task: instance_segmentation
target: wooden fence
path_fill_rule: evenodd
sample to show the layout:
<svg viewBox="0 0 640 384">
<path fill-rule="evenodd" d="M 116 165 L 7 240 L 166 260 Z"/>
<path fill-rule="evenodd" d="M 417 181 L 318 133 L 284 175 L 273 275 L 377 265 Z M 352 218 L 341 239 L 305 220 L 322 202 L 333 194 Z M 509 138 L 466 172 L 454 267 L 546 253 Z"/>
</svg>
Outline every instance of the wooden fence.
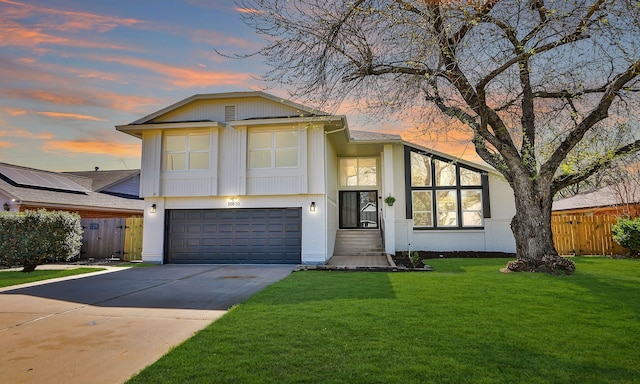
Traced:
<svg viewBox="0 0 640 384">
<path fill-rule="evenodd" d="M 562 255 L 607 255 L 624 254 L 630 251 L 614 242 L 611 230 L 611 226 L 616 223 L 616 217 L 608 216 L 556 215 L 558 216 L 552 216 L 552 229 L 555 246 L 557 251 Z"/>
<path fill-rule="evenodd" d="M 142 240 L 143 218 L 104 218 L 100 219 L 82 219 L 83 232 L 83 242 L 81 250 L 81 259 L 115 259 L 127 261 L 134 261 L 142 259 Z"/>
</svg>

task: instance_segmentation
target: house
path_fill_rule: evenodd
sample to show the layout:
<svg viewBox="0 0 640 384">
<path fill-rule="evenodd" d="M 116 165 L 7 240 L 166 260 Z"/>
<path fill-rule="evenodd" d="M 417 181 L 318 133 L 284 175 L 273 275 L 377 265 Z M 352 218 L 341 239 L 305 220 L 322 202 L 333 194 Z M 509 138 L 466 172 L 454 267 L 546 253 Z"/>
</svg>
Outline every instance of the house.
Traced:
<svg viewBox="0 0 640 384">
<path fill-rule="evenodd" d="M 554 201 L 552 208 L 552 212 L 553 216 L 570 215 L 595 216 L 628 216 L 635 217 L 639 216 L 640 210 L 640 188 L 632 183 L 622 183 L 603 187 L 588 193 L 580 194 L 563 199 Z"/>
<path fill-rule="evenodd" d="M 0 162 L 0 202 L 3 206 L 3 211 L 20 211 L 41 209 L 70 211 L 78 213 L 82 218 L 90 218 L 143 217 L 144 201 L 138 198 L 139 182 L 139 170 L 117 171 L 99 171 L 68 173 L 61 173 L 29 168 Z"/>
<path fill-rule="evenodd" d="M 142 256 L 144 261 L 160 263 L 285 263 L 324 264 L 332 257 L 338 231 L 377 231 L 387 253 L 413 250 L 515 252 L 515 242 L 509 226 L 515 211 L 513 193 L 506 181 L 492 168 L 458 159 L 405 141 L 398 135 L 350 130 L 345 116 L 333 115 L 261 92 L 235 92 L 195 95 L 116 129 L 142 140 L 142 162 L 140 192 L 146 205 Z M 395 205 L 385 204 L 383 198 L 395 196 Z"/>
</svg>

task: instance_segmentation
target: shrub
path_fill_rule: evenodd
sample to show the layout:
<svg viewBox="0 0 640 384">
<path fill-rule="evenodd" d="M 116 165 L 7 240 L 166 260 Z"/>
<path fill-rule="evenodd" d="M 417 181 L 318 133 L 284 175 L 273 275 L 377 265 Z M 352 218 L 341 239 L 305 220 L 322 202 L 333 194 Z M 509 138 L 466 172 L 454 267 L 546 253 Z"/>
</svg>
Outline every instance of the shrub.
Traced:
<svg viewBox="0 0 640 384">
<path fill-rule="evenodd" d="M 618 218 L 617 223 L 612 226 L 613 239 L 622 246 L 630 249 L 634 255 L 638 255 L 640 248 L 640 218 L 633 219 L 625 218 Z"/>
<path fill-rule="evenodd" d="M 82 230 L 80 217 L 78 214 L 61 211 L 47 211 L 43 209 L 36 211 L 28 211 L 16 213 L 6 213 L 0 214 L 0 264 L 7 266 L 23 266 L 23 272 L 31 272 L 45 259 L 66 260 L 79 254 L 82 243 Z"/>
</svg>

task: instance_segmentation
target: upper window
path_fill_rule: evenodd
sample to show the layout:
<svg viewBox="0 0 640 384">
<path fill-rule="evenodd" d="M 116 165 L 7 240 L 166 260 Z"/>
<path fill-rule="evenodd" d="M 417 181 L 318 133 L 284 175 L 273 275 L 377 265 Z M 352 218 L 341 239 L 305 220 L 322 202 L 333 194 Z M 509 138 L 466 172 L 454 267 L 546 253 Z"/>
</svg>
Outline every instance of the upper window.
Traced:
<svg viewBox="0 0 640 384">
<path fill-rule="evenodd" d="M 298 166 L 298 131 L 288 130 L 286 131 L 265 131 L 249 132 L 248 136 L 249 168 L 289 168 Z"/>
<path fill-rule="evenodd" d="M 413 219 L 414 228 L 478 228 L 484 225 L 483 219 L 489 216 L 489 208 L 487 199 L 488 193 L 488 182 L 481 172 L 450 161 L 408 149 L 407 163 L 407 176 L 410 181 L 410 189 L 407 193 L 407 215 Z"/>
<path fill-rule="evenodd" d="M 188 135 L 166 135 L 164 142 L 164 169 L 168 171 L 181 170 L 205 170 L 209 168 L 209 158 L 210 138 L 210 134 L 190 134 Z"/>
<path fill-rule="evenodd" d="M 340 186 L 377 186 L 377 177 L 376 158 L 345 158 L 340 160 Z"/>
</svg>

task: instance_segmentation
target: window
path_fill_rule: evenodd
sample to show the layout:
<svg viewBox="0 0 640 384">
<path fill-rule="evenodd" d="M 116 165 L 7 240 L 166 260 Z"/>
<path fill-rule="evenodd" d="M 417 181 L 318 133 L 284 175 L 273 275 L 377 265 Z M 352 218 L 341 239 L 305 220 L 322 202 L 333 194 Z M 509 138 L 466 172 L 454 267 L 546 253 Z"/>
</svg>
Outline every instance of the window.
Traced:
<svg viewBox="0 0 640 384">
<path fill-rule="evenodd" d="M 183 170 L 205 170 L 209 168 L 209 158 L 210 134 L 191 134 L 189 135 L 166 135 L 164 139 L 164 169 L 168 171 Z"/>
<path fill-rule="evenodd" d="M 340 186 L 377 186 L 377 173 L 376 158 L 350 158 L 348 159 L 340 159 Z"/>
<path fill-rule="evenodd" d="M 414 228 L 440 228 L 444 229 L 477 228 L 483 227 L 485 217 L 489 217 L 488 192 L 488 178 L 479 171 L 429 154 L 406 148 L 407 176 L 407 183 L 411 185 L 406 197 L 411 202 L 407 206 L 407 217 L 413 219 Z"/>
<path fill-rule="evenodd" d="M 289 168 L 298 166 L 298 131 L 289 130 L 287 131 L 264 131 L 250 132 L 248 136 L 249 164 L 249 168 Z"/>
</svg>

